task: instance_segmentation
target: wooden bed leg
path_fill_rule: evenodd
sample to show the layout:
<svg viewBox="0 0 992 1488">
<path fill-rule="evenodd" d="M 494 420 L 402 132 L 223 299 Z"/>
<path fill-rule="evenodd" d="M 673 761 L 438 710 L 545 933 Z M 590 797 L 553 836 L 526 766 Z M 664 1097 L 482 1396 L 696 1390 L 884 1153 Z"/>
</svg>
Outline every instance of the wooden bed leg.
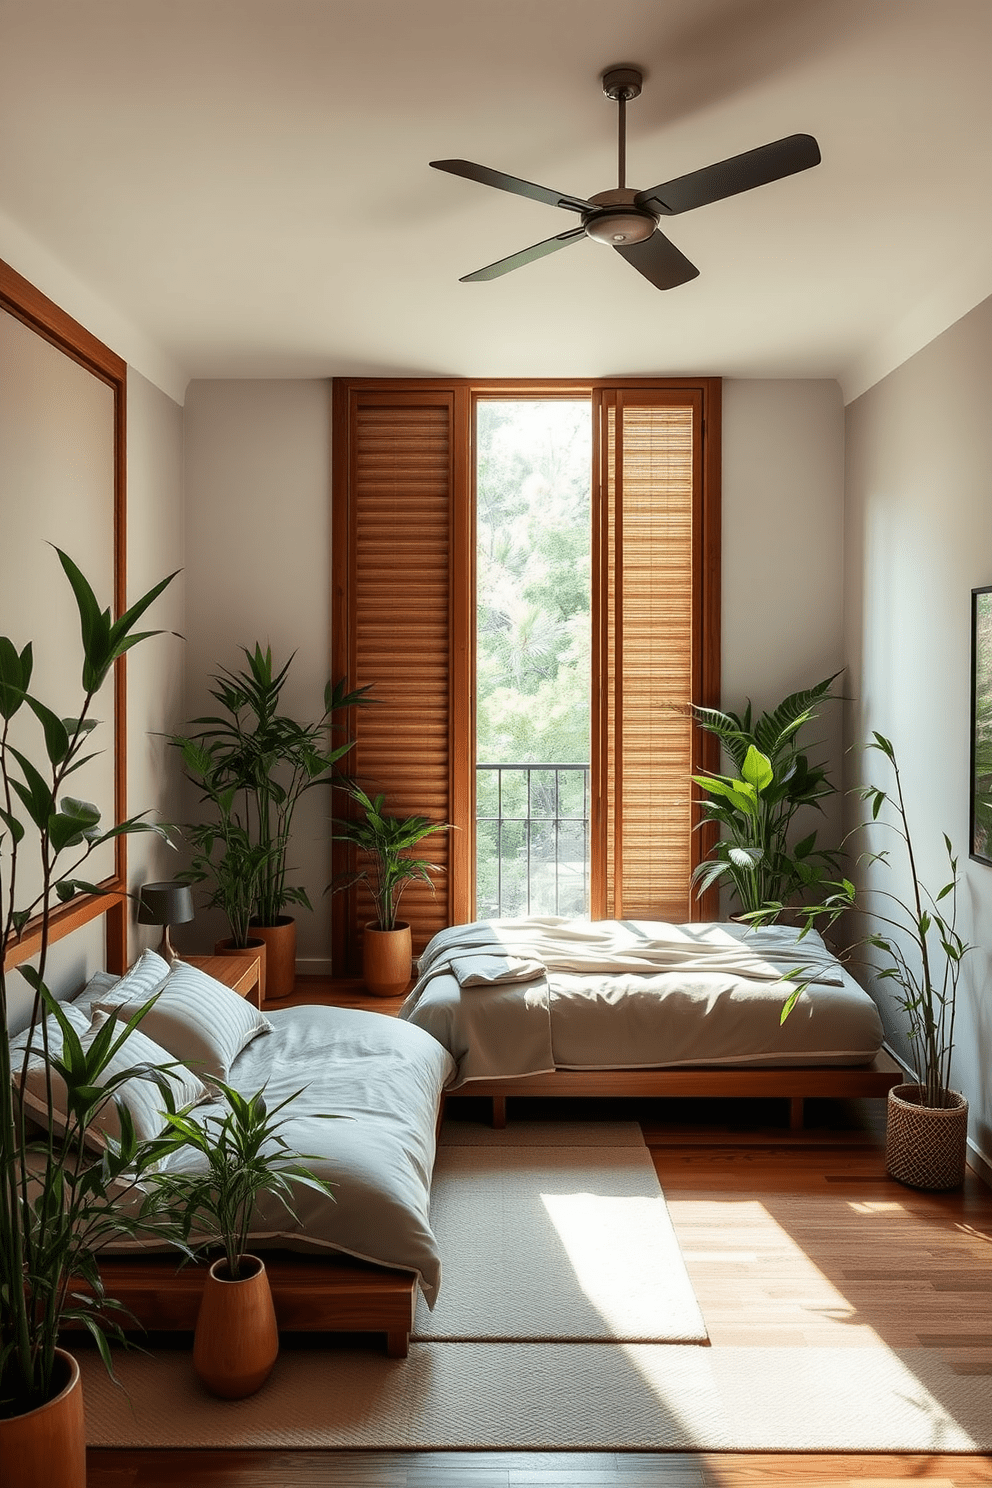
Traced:
<svg viewBox="0 0 992 1488">
<path fill-rule="evenodd" d="M 506 1097 L 501 1095 L 494 1095 L 492 1098 L 492 1125 L 494 1129 L 504 1129 L 506 1126 L 507 1115 L 506 1110 Z"/>
<path fill-rule="evenodd" d="M 407 1358 L 409 1353 L 409 1333 L 402 1330 L 397 1331 L 389 1331 L 386 1336 L 387 1344 L 386 1348 L 387 1356 L 391 1358 Z"/>
<path fill-rule="evenodd" d="M 804 1125 L 804 1098 L 800 1096 L 795 1096 L 790 1098 L 790 1130 L 795 1131 L 802 1130 Z"/>
</svg>

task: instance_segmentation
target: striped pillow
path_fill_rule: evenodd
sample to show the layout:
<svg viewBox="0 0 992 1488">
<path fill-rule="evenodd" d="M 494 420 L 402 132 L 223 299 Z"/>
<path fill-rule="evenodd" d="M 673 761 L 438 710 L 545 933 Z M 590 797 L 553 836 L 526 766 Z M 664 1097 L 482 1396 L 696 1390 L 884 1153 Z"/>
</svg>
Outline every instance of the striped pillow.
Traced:
<svg viewBox="0 0 992 1488">
<path fill-rule="evenodd" d="M 153 1081 L 135 1076 L 122 1083 L 97 1113 L 85 1132 L 87 1144 L 100 1150 L 106 1146 L 107 1137 L 120 1140 L 121 1128 L 120 1106 L 127 1106 L 138 1140 L 150 1140 L 159 1135 L 166 1125 L 163 1115 L 166 1102 L 158 1085 Z M 135 1065 L 173 1066 L 164 1073 L 177 1111 L 182 1111 L 209 1097 L 209 1090 L 191 1071 L 175 1064 L 171 1055 L 139 1029 L 135 1029 L 108 1063 L 101 1077 L 101 1083 Z M 47 1125 L 49 1116 L 44 1061 L 32 1056 L 23 1092 L 24 1109 L 36 1119 Z M 67 1092 L 61 1076 L 51 1071 L 52 1127 L 57 1133 L 65 1130 L 67 1119 Z M 95 1011 L 93 1018 L 81 1039 L 84 1048 L 88 1048 L 110 1014 Z"/>
<path fill-rule="evenodd" d="M 151 949 L 146 949 L 123 977 L 115 977 L 105 972 L 96 973 L 74 1000 L 74 1006 L 84 1009 L 89 1017 L 97 1005 L 109 1006 L 111 1002 L 123 1003 L 128 1001 L 145 1002 L 167 978 L 171 969 L 169 963 Z"/>
<path fill-rule="evenodd" d="M 204 1077 L 212 1076 L 227 1082 L 234 1059 L 258 1034 L 271 1031 L 273 1025 L 245 999 L 198 968 L 177 961 L 159 990 L 157 999 L 142 1020 L 141 1028 L 173 1056 Z M 120 1003 L 119 986 L 95 1004 L 95 1009 L 115 1010 L 120 1016 L 131 1017 L 145 998 Z"/>
</svg>

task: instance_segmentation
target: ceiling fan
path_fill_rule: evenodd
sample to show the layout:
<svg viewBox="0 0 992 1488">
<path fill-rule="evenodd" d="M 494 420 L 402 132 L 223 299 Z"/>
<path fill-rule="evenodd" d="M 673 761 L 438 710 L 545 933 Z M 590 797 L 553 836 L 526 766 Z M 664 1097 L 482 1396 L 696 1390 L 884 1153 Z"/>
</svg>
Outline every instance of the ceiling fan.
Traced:
<svg viewBox="0 0 992 1488">
<path fill-rule="evenodd" d="M 561 193 L 459 158 L 429 162 L 434 168 L 579 214 L 581 224 L 462 277 L 460 283 L 493 279 L 588 237 L 610 246 L 661 291 L 696 278 L 699 271 L 659 229 L 659 220 L 738 194 L 817 165 L 821 158 L 816 140 L 808 134 L 795 134 L 743 153 L 640 192 L 626 186 L 626 103 L 641 93 L 643 74 L 633 66 L 616 66 L 602 74 L 603 92 L 618 104 L 618 186 L 585 199 L 566 193 Z"/>
</svg>

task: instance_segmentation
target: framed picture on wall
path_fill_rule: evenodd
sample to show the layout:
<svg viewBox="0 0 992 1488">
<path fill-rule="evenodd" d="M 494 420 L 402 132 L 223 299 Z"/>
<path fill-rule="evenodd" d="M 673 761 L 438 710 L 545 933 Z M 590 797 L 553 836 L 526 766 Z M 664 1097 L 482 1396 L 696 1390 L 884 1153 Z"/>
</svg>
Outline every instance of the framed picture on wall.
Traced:
<svg viewBox="0 0 992 1488">
<path fill-rule="evenodd" d="M 992 865 L 992 586 L 972 589 L 972 662 L 971 717 L 970 819 L 970 854 L 972 858 Z"/>
</svg>

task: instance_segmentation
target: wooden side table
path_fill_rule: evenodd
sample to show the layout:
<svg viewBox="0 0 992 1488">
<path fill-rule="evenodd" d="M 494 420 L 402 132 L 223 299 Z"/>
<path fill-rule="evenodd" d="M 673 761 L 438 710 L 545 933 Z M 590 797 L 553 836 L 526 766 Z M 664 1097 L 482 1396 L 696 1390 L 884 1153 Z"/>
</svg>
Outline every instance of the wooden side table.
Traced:
<svg viewBox="0 0 992 1488">
<path fill-rule="evenodd" d="M 241 954 L 235 955 L 215 955 L 183 955 L 179 959 L 204 971 L 207 975 L 224 984 L 259 1008 L 261 1004 L 260 993 L 260 973 L 261 963 L 259 957 Z"/>
</svg>

